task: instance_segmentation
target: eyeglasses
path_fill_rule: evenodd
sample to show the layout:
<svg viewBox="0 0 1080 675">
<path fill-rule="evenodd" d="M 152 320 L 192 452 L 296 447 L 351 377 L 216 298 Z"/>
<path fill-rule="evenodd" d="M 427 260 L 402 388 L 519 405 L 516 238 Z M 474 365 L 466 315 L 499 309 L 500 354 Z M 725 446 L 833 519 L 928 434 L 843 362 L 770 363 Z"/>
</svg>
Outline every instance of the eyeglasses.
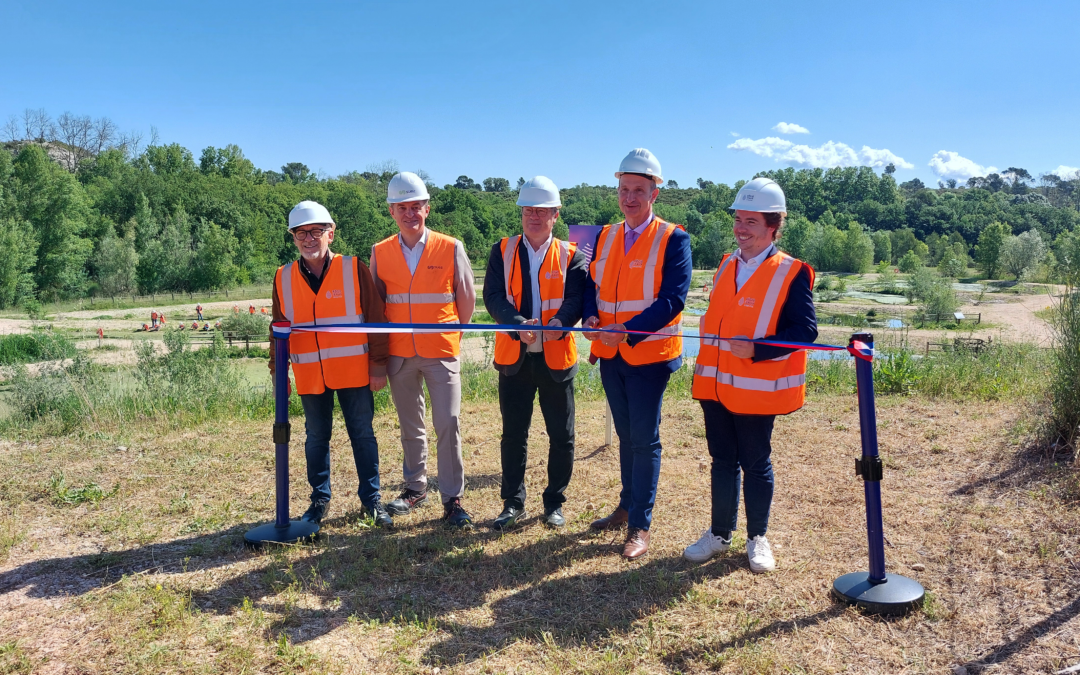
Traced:
<svg viewBox="0 0 1080 675">
<path fill-rule="evenodd" d="M 296 240 L 301 241 L 306 240 L 309 236 L 315 239 L 321 239 L 330 228 L 316 228 L 318 229 L 306 230 L 294 230 L 293 235 Z"/>
</svg>

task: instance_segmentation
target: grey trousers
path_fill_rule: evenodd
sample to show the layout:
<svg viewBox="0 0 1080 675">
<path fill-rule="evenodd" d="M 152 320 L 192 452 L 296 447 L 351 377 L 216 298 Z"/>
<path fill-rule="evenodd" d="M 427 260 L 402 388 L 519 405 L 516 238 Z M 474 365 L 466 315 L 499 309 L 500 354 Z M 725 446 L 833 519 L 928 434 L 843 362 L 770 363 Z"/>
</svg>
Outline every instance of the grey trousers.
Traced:
<svg viewBox="0 0 1080 675">
<path fill-rule="evenodd" d="M 430 395 L 434 430 L 437 436 L 437 456 L 438 484 L 443 502 L 464 496 L 464 472 L 459 418 L 461 396 L 460 357 L 449 359 L 435 359 L 418 356 L 406 358 L 391 356 L 388 366 L 388 378 L 399 421 L 403 451 L 403 475 L 406 488 L 421 491 L 427 489 L 427 462 L 428 452 L 425 419 L 425 398 L 423 386 L 425 382 Z"/>
</svg>

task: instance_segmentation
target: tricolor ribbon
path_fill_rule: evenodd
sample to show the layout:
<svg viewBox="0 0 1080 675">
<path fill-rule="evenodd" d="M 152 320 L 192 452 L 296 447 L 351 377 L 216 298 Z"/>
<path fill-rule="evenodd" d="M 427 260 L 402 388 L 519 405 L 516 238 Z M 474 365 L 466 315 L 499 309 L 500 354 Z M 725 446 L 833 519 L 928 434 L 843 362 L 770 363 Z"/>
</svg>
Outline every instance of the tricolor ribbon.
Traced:
<svg viewBox="0 0 1080 675">
<path fill-rule="evenodd" d="M 656 335 L 650 331 L 620 330 L 605 328 L 595 328 L 533 325 L 420 323 L 405 324 L 399 323 L 367 323 L 355 325 L 340 325 L 292 326 L 286 322 L 275 322 L 272 326 L 273 337 L 281 339 L 288 338 L 291 331 L 305 332 L 385 334 L 414 334 L 460 332 L 516 332 L 521 331 L 592 332 L 643 335 Z M 847 351 L 856 358 L 873 362 L 874 350 L 863 342 L 855 339 L 850 346 L 843 346 L 770 339 L 758 339 L 727 337 L 726 340 L 739 340 L 763 345 L 800 350 Z M 701 340 L 702 335 L 680 334 L 684 338 Z"/>
</svg>

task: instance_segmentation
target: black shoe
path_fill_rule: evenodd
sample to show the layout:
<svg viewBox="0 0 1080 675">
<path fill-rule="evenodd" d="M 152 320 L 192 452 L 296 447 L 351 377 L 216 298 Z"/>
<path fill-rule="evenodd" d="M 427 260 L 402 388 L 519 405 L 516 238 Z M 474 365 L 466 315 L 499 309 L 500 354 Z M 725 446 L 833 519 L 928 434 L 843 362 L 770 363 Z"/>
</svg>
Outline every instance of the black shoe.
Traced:
<svg viewBox="0 0 1080 675">
<path fill-rule="evenodd" d="M 494 521 L 492 526 L 496 530 L 503 530 L 511 528 L 518 524 L 518 521 L 525 518 L 527 514 L 524 508 L 520 508 L 512 506 L 506 506 L 500 514 Z"/>
<path fill-rule="evenodd" d="M 562 527 L 566 524 L 566 520 L 561 511 L 561 507 L 547 508 L 545 511 L 543 521 L 546 526 L 554 528 Z"/>
<path fill-rule="evenodd" d="M 473 524 L 471 515 L 463 509 L 460 502 L 460 498 L 454 498 L 444 503 L 444 513 L 443 518 L 449 526 L 462 529 L 471 529 Z"/>
<path fill-rule="evenodd" d="M 301 517 L 301 522 L 308 522 L 320 524 L 325 515 L 328 505 L 328 500 L 313 501 L 307 511 Z"/>
<path fill-rule="evenodd" d="M 393 521 L 386 508 L 382 505 L 380 501 L 375 501 L 370 505 L 363 508 L 373 520 L 377 527 L 393 528 Z"/>
<path fill-rule="evenodd" d="M 392 501 L 386 505 L 386 510 L 390 513 L 396 516 L 400 516 L 407 515 L 414 508 L 421 506 L 427 502 L 427 492 L 405 489 L 398 498 Z"/>
</svg>

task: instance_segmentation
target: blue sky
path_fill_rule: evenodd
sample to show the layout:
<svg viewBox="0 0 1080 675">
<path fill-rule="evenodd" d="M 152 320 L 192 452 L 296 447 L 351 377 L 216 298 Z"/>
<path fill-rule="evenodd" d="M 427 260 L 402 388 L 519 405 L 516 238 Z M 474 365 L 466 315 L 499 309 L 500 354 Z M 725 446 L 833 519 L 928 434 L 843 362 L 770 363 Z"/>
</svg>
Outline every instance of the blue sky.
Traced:
<svg viewBox="0 0 1080 675">
<path fill-rule="evenodd" d="M 1017 2 L 527 3 L 292 2 L 66 3 L 41 1 L 0 3 L 0 121 L 27 108 L 111 117 L 123 129 L 158 129 L 162 142 L 177 142 L 194 151 L 235 142 L 259 168 L 274 169 L 294 160 L 331 176 L 393 158 L 404 169 L 423 168 L 441 186 L 463 173 L 473 178 L 548 175 L 560 185 L 611 183 L 619 160 L 633 147 L 648 147 L 660 158 L 665 176 L 687 186 L 700 177 L 728 184 L 766 168 L 897 161 L 899 181 L 918 177 L 933 185 L 940 176 L 961 178 L 994 167 L 1022 166 L 1035 175 L 1061 167 L 1080 167 L 1079 2 Z"/>
</svg>

